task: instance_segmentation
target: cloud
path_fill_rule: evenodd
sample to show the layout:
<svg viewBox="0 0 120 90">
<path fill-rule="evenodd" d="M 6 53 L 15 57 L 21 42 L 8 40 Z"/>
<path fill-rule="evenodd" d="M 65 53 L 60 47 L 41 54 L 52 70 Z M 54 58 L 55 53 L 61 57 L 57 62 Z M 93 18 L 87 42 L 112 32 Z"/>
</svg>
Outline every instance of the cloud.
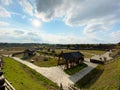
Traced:
<svg viewBox="0 0 120 90">
<path fill-rule="evenodd" d="M 48 0 L 50 1 L 44 0 L 36 0 L 36 6 L 37 12 L 42 16 L 39 18 L 45 18 L 42 20 L 47 19 L 45 20 L 50 19 L 57 17 L 61 17 L 59 16 L 65 15 L 66 18 L 65 19 L 66 23 L 74 25 L 75 24 L 82 24 L 94 19 L 100 19 L 105 18 L 112 15 L 114 16 L 115 14 L 115 16 L 119 14 L 120 10 L 119 11 L 120 4 L 119 0 L 104 0 L 106 1 L 102 0 L 98 1 L 94 0 L 88 1 L 90 0 L 73 0 L 75 1 L 71 0 Z M 60 14 L 60 15 L 58 14 L 59 12 Z"/>
<path fill-rule="evenodd" d="M 120 42 L 120 29 L 119 31 L 115 31 L 110 34 L 111 40 L 109 41 L 116 43 Z"/>
<path fill-rule="evenodd" d="M 9 26 L 9 23 L 2 21 L 0 21 L 0 27 Z"/>
<path fill-rule="evenodd" d="M 22 15 L 22 19 L 25 19 L 27 17 L 24 15 Z"/>
<path fill-rule="evenodd" d="M 104 42 L 108 41 L 111 42 L 115 42 L 119 41 L 120 32 L 113 32 L 110 35 L 110 31 L 107 35 L 107 33 L 110 29 L 112 31 L 112 26 L 120 22 L 120 16 L 119 18 L 120 12 L 120 4 L 119 0 L 73 0 L 35 0 L 35 7 L 33 2 L 31 5 L 30 0 L 19 0 L 20 5 L 21 5 L 24 12 L 29 14 L 31 16 L 25 15 L 23 15 L 19 13 L 13 12 L 9 12 L 6 7 L 6 10 L 4 7 L 0 6 L 0 17 L 11 17 L 12 14 L 19 15 L 20 15 L 22 19 L 27 20 L 29 19 L 27 18 L 32 18 L 31 21 L 31 23 L 34 27 L 25 27 L 29 30 L 25 30 L 16 28 L 9 28 L 0 30 L 0 38 L 5 38 L 1 41 L 11 38 L 16 41 L 15 38 L 20 40 L 22 42 L 26 41 L 29 42 L 37 42 L 41 41 L 47 43 L 75 43 L 93 43 Z M 41 25 L 41 21 L 43 21 L 47 22 L 57 18 L 61 18 L 58 20 L 62 20 L 66 24 L 70 26 L 79 26 L 81 30 L 81 26 L 85 28 L 83 28 L 83 33 L 80 33 L 80 36 L 76 35 L 76 33 L 72 34 L 70 32 L 63 34 L 55 34 L 43 32 L 40 30 L 41 31 L 34 30 L 34 31 L 28 29 L 32 29 L 35 27 L 38 27 L 34 29 L 38 29 Z M 8 23 L 4 22 L 1 21 L 0 24 L 2 27 L 8 25 Z M 6 0 L 5 5 L 8 5 L 7 1 L 9 2 L 11 0 Z M 40 19 L 36 19 L 36 17 L 38 18 Z M 111 40 L 107 40 L 108 38 Z"/>
<path fill-rule="evenodd" d="M 38 32 L 28 32 L 27 35 L 30 36 L 38 36 Z"/>
<path fill-rule="evenodd" d="M 25 31 L 25 30 L 17 28 L 12 28 L 8 27 L 4 28 L 6 27 L 2 28 L 0 28 L 0 42 L 8 42 L 12 43 L 10 42 L 17 43 L 22 43 L 25 38 L 24 37 L 26 32 Z"/>
<path fill-rule="evenodd" d="M 84 33 L 91 33 L 103 31 L 111 29 L 110 28 L 110 26 L 105 25 L 102 23 L 96 23 L 92 24 L 93 23 L 89 24 L 84 28 Z"/>
<path fill-rule="evenodd" d="M 37 17 L 44 21 L 48 21 L 52 20 L 56 18 L 62 17 L 64 22 L 68 25 L 71 26 L 84 26 L 84 32 L 89 33 L 101 31 L 110 30 L 114 24 L 120 22 L 120 16 L 119 18 L 120 12 L 120 1 L 118 0 L 85 0 L 48 0 L 36 0 L 36 14 L 35 12 L 36 17 Z"/>
<path fill-rule="evenodd" d="M 11 17 L 11 13 L 4 8 L 0 6 L 0 17 Z"/>
<path fill-rule="evenodd" d="M 21 36 L 25 34 L 27 30 L 22 29 L 18 28 L 10 27 L 1 27 L 0 30 L 0 36 L 5 36 L 3 37 L 10 36 L 16 37 Z"/>
<path fill-rule="evenodd" d="M 0 0 L 0 4 L 3 5 L 7 5 L 5 6 L 12 4 L 13 1 L 11 0 Z"/>
<path fill-rule="evenodd" d="M 38 34 L 40 37 L 42 42 L 46 43 L 59 44 L 74 44 L 87 43 L 96 43 L 96 40 L 95 42 L 92 38 L 84 37 L 84 38 L 81 36 L 77 36 L 77 35 L 73 33 L 69 33 L 65 34 L 66 33 L 60 34 L 62 33 L 55 34 L 43 32 L 41 32 Z"/>
<path fill-rule="evenodd" d="M 40 18 L 44 21 L 48 21 L 56 17 L 58 17 L 63 13 L 65 12 L 61 11 L 60 12 L 63 2 L 63 0 L 48 0 L 50 1 L 46 0 L 36 0 L 36 16 Z"/>
<path fill-rule="evenodd" d="M 33 31 L 29 29 L 30 30 L 19 28 L 5 27 L 1 27 L 3 28 L 0 28 L 0 42 L 8 42 L 12 43 L 10 42 L 15 43 L 36 43 L 40 42 L 40 36 L 37 34 L 41 33 L 37 31 L 38 32 Z"/>
<path fill-rule="evenodd" d="M 20 0 L 19 4 L 20 2 L 20 4 L 23 8 L 24 12 L 30 14 L 32 17 L 33 15 L 33 7 L 29 0 Z"/>
<path fill-rule="evenodd" d="M 81 3 L 80 1 L 80 3 L 78 2 L 74 7 L 73 5 L 74 9 L 71 10 L 66 17 L 66 23 L 70 24 L 71 25 L 86 25 L 87 23 L 93 21 L 91 20 L 96 20 L 96 22 L 102 20 L 103 22 L 107 20 L 105 19 L 107 19 L 111 20 L 112 18 L 110 17 L 117 17 L 115 16 L 119 15 L 120 12 L 119 7 L 120 9 L 120 4 L 119 0 L 99 0 L 101 1 L 92 0 L 88 1 L 90 0 L 85 0 Z M 79 7 L 76 7 L 77 6 Z"/>
<path fill-rule="evenodd" d="M 106 38 L 105 36 L 105 38 L 104 41 L 102 38 L 98 37 L 97 37 L 95 33 L 82 35 L 77 35 L 74 33 L 67 32 L 69 33 L 65 34 L 67 33 L 60 33 L 56 34 L 48 33 L 42 30 L 35 30 L 25 29 L 15 28 L 5 27 L 7 28 L 3 27 L 5 28 L 0 28 L 0 42 L 9 42 L 24 43 L 46 43 L 61 44 L 72 44 L 87 43 L 85 44 L 92 43 L 101 43 L 118 42 L 120 37 L 118 36 L 120 36 L 120 32 L 119 31 L 115 32 L 113 32 L 109 35 L 106 36 L 106 35 L 105 33 Z M 101 35 L 103 37 L 104 39 L 104 35 Z"/>
<path fill-rule="evenodd" d="M 56 44 L 56 43 L 60 44 L 60 43 L 64 44 L 71 43 L 77 44 L 75 43 L 87 43 L 86 39 L 84 39 L 81 37 L 79 37 L 73 34 L 69 33 L 67 35 L 65 34 L 54 34 L 46 33 L 45 31 L 39 30 L 33 31 L 35 30 L 28 30 L 17 28 L 13 28 L 7 27 L 9 28 L 5 27 L 7 28 L 0 28 L 0 42 L 10 42 L 25 43 L 32 43 L 30 42 L 35 43 L 51 43 Z"/>
<path fill-rule="evenodd" d="M 22 35 L 26 32 L 19 30 L 14 30 L 14 34 L 17 35 Z"/>
</svg>

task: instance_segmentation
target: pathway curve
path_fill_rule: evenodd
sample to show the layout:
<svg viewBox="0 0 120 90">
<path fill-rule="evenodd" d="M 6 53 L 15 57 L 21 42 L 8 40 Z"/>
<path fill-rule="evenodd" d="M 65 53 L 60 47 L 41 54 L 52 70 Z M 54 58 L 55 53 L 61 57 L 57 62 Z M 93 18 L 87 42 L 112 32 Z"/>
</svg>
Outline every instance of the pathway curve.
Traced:
<svg viewBox="0 0 120 90">
<path fill-rule="evenodd" d="M 24 64 L 33 69 L 39 73 L 46 77 L 52 81 L 58 84 L 59 86 L 61 82 L 63 86 L 64 87 L 68 87 L 68 86 L 73 84 L 83 77 L 85 75 L 91 71 L 91 70 L 97 66 L 97 64 L 90 63 L 86 58 L 85 63 L 89 66 L 85 68 L 78 73 L 75 74 L 71 76 L 65 73 L 61 68 L 61 67 L 58 66 L 54 67 L 40 67 L 33 64 L 29 62 L 21 60 L 21 59 L 16 57 L 12 57 L 13 59 L 23 64 Z"/>
<path fill-rule="evenodd" d="M 98 64 L 91 63 L 89 59 L 87 58 L 86 57 L 84 63 L 88 65 L 89 66 L 83 69 L 79 72 L 71 76 L 70 79 L 75 83 L 82 78 L 92 70 L 96 67 L 97 67 Z"/>
<path fill-rule="evenodd" d="M 91 63 L 89 59 L 87 58 L 86 57 L 84 63 L 85 63 L 89 66 L 85 68 L 79 72 L 75 74 L 70 76 L 71 75 L 66 74 L 62 69 L 62 68 L 58 66 L 54 67 L 40 67 L 33 64 L 29 62 L 22 60 L 21 59 L 16 57 L 12 57 L 13 59 L 23 64 L 24 64 L 33 69 L 39 73 L 46 77 L 52 81 L 56 83 L 60 86 L 60 84 L 61 82 L 64 88 L 68 87 L 68 86 L 73 84 L 79 80 L 87 74 L 97 66 L 98 64 Z M 109 54 L 107 52 L 103 55 L 107 56 Z M 68 90 L 66 89 L 65 89 L 63 90 Z"/>
<path fill-rule="evenodd" d="M 57 67 L 40 67 L 33 64 L 29 62 L 21 60 L 21 59 L 16 57 L 12 57 L 13 59 L 23 64 L 24 64 L 33 69 L 39 73 L 46 77 L 52 81 L 58 84 L 59 86 L 60 84 L 61 83 L 66 86 L 69 84 L 75 84 L 68 78 L 71 77 L 64 72 L 63 71 L 61 68 L 56 66 Z"/>
</svg>

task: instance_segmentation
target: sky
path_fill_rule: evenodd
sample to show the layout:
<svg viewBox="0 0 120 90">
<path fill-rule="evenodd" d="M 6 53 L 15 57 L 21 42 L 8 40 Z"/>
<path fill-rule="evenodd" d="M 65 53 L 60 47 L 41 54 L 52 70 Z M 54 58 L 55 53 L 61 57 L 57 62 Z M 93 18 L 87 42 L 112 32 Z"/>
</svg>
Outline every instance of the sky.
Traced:
<svg viewBox="0 0 120 90">
<path fill-rule="evenodd" d="M 108 43 L 116 43 L 120 42 L 120 0 L 0 0 L 0 42 L 17 43 L 40 43 L 61 44 L 91 44 Z"/>
</svg>

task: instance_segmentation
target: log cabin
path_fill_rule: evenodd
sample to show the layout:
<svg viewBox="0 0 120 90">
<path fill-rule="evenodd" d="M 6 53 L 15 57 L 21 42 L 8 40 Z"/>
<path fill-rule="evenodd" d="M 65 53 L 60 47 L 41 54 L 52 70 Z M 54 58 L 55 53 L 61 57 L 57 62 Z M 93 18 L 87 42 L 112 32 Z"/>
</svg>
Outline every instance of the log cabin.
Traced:
<svg viewBox="0 0 120 90">
<path fill-rule="evenodd" d="M 78 52 L 71 52 L 63 53 L 62 51 L 62 53 L 58 55 L 58 65 L 63 65 L 65 66 L 64 70 L 65 69 L 71 68 L 81 63 L 83 63 L 84 59 L 84 55 L 82 53 Z"/>
</svg>

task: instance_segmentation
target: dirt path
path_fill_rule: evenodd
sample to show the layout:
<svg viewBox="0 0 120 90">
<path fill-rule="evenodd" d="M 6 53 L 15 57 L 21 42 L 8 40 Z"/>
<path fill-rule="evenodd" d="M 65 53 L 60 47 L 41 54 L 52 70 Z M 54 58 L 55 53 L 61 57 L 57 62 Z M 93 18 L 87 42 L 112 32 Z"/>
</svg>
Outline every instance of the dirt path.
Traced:
<svg viewBox="0 0 120 90">
<path fill-rule="evenodd" d="M 79 72 L 71 76 L 70 77 L 71 80 L 75 83 L 87 74 L 96 67 L 97 67 L 98 64 L 91 63 L 89 59 L 87 57 L 84 62 L 84 63 L 88 65 L 89 66 L 83 69 Z"/>
<path fill-rule="evenodd" d="M 58 66 L 54 67 L 48 67 L 50 68 L 44 67 L 39 67 L 29 62 L 21 60 L 21 59 L 16 57 L 12 57 L 13 59 L 21 63 L 26 65 L 31 68 L 35 70 L 39 73 L 46 77 L 52 81 L 58 84 L 59 86 L 61 82 L 63 86 L 63 87 L 67 87 L 72 84 L 73 84 L 83 77 L 85 75 L 91 71 L 91 70 L 97 66 L 97 64 L 95 64 L 91 63 L 86 60 L 85 63 L 89 66 L 85 68 L 78 73 L 76 73 L 76 74 L 71 76 L 67 74 L 59 67 Z"/>
<path fill-rule="evenodd" d="M 75 74 L 70 76 L 71 75 L 66 74 L 61 68 L 61 67 L 58 66 L 54 67 L 40 67 L 33 64 L 29 62 L 21 60 L 21 59 L 16 57 L 12 57 L 13 59 L 23 64 L 24 64 L 33 69 L 39 73 L 46 77 L 52 81 L 58 84 L 59 87 L 61 82 L 62 84 L 65 89 L 63 90 L 68 90 L 65 88 L 69 86 L 70 85 L 71 85 L 75 83 L 87 74 L 96 67 L 97 67 L 98 64 L 91 63 L 89 59 L 87 58 L 86 57 L 84 63 L 85 63 L 89 66 L 85 68 L 79 72 Z M 107 58 L 109 58 L 108 54 L 110 53 L 106 52 L 107 53 L 103 54 L 103 56 L 107 56 Z"/>
</svg>

